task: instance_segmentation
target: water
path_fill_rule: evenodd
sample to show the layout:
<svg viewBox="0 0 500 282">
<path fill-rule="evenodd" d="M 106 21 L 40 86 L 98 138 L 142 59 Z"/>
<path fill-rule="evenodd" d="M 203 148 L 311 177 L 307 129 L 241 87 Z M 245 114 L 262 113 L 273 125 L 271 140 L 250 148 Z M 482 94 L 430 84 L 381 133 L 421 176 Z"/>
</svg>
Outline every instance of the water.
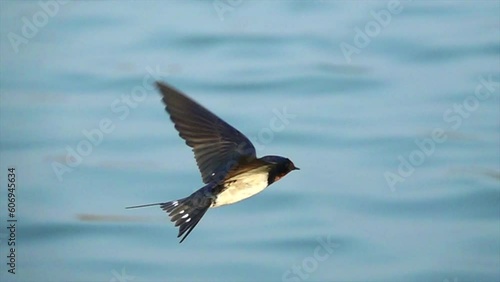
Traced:
<svg viewBox="0 0 500 282">
<path fill-rule="evenodd" d="M 384 1 L 234 1 L 231 8 L 209 1 L 72 2 L 49 6 L 49 16 L 38 2 L 1 1 L 1 102 L 0 109 L 1 141 L 1 281 L 457 281 L 500 281 L 500 212 L 499 1 L 401 1 L 398 6 Z M 177 231 L 159 209 L 125 210 L 125 206 L 178 199 L 202 186 L 191 151 L 178 136 L 162 106 L 158 93 L 151 87 L 155 77 L 176 86 L 251 137 L 260 155 L 275 154 L 289 157 L 300 168 L 255 197 L 235 205 L 210 210 L 184 243 L 178 245 Z M 7 168 L 16 167 L 16 275 L 7 272 Z M 75 167 L 59 168 L 60 182 L 53 164 L 67 165 L 68 150 L 79 149 L 87 153 L 79 159 L 68 159 Z M 101 143 L 88 147 L 86 133 Z M 277 112 L 291 115 L 276 125 Z"/>
</svg>

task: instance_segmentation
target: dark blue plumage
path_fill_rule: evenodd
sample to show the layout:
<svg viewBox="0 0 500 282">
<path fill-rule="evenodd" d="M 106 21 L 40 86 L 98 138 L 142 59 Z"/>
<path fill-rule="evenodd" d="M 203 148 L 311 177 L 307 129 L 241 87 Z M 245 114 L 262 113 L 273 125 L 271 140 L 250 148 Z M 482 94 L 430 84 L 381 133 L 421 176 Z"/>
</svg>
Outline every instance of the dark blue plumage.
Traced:
<svg viewBox="0 0 500 282">
<path fill-rule="evenodd" d="M 185 198 L 174 201 L 129 207 L 134 208 L 159 205 L 164 211 L 168 213 L 171 219 L 179 229 L 178 237 L 183 236 L 180 243 L 186 238 L 198 223 L 209 208 L 232 204 L 257 194 L 292 171 L 298 169 L 289 159 L 278 156 L 267 156 L 257 159 L 255 148 L 245 135 L 179 91 L 159 81 L 157 86 L 163 96 L 162 100 L 166 106 L 166 110 L 180 135 L 192 149 L 205 186 Z"/>
</svg>

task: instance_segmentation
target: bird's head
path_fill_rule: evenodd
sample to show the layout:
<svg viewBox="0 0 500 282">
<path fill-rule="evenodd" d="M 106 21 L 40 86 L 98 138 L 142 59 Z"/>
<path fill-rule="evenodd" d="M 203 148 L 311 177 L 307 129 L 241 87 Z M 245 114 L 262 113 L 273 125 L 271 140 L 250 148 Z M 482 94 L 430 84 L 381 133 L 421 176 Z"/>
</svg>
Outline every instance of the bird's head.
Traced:
<svg viewBox="0 0 500 282">
<path fill-rule="evenodd" d="M 272 182 L 276 182 L 277 181 L 286 175 L 291 171 L 296 170 L 300 170 L 300 168 L 296 167 L 292 161 L 290 159 L 278 156 L 266 156 L 262 158 L 261 159 L 269 163 L 273 164 L 272 174 L 274 175 Z"/>
<path fill-rule="evenodd" d="M 292 161 L 288 159 L 287 160 L 286 158 L 287 162 L 286 164 L 289 170 L 289 171 L 296 170 L 300 170 L 300 168 L 296 167 Z"/>
</svg>

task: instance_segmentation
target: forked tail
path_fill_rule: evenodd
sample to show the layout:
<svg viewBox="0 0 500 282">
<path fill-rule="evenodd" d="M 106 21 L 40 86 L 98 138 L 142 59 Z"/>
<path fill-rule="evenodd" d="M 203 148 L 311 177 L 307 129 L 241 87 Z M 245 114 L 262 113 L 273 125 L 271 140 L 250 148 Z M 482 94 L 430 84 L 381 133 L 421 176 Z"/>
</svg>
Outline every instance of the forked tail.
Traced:
<svg viewBox="0 0 500 282">
<path fill-rule="evenodd" d="M 213 202 L 213 199 L 203 194 L 202 188 L 188 197 L 174 201 L 167 202 L 127 207 L 127 209 L 147 207 L 159 205 L 170 217 L 172 222 L 175 222 L 175 226 L 179 228 L 178 238 L 183 236 L 180 242 L 181 244 L 195 227 L 201 219 Z"/>
</svg>

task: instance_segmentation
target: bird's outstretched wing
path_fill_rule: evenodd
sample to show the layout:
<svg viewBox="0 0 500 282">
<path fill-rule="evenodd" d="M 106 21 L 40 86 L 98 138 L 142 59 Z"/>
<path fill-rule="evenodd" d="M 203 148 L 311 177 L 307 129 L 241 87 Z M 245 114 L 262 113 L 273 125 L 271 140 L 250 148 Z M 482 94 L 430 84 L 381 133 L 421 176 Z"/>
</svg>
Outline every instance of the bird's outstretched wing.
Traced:
<svg viewBox="0 0 500 282">
<path fill-rule="evenodd" d="M 253 145 L 246 136 L 205 108 L 179 91 L 161 82 L 157 82 L 157 86 L 163 95 L 162 101 L 166 104 L 166 109 L 180 135 L 192 149 L 204 183 L 208 183 L 220 177 L 221 178 L 242 160 L 251 160 L 256 158 L 256 152 Z"/>
</svg>

